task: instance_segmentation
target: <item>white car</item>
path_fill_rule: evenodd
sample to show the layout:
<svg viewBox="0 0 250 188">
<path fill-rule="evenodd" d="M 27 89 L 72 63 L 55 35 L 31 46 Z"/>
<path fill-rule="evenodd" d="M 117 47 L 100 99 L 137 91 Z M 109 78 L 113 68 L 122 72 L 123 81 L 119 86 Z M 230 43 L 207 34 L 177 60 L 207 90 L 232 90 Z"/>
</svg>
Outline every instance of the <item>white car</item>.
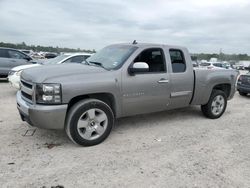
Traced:
<svg viewBox="0 0 250 188">
<path fill-rule="evenodd" d="M 8 80 L 13 87 L 17 89 L 20 89 L 20 76 L 22 71 L 26 69 L 38 66 L 45 65 L 61 64 L 66 63 L 81 63 L 93 54 L 85 53 L 78 53 L 76 54 L 63 54 L 51 59 L 50 59 L 46 61 L 36 63 L 38 64 L 33 64 L 18 66 L 11 69 L 8 76 Z"/>
<path fill-rule="evenodd" d="M 229 69 L 228 65 L 226 63 L 220 62 L 201 62 L 200 64 L 200 68 L 213 69 Z M 230 67 L 230 64 L 229 65 Z"/>
</svg>

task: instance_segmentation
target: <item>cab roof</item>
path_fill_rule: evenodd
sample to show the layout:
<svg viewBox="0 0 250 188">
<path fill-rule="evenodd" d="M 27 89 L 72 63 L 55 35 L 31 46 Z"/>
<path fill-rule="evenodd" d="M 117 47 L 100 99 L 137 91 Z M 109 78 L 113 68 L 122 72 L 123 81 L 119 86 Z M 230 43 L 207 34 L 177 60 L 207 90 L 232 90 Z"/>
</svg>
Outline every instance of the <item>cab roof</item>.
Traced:
<svg viewBox="0 0 250 188">
<path fill-rule="evenodd" d="M 113 44 L 115 45 L 122 46 L 120 45 L 132 46 L 136 46 L 140 48 L 153 47 L 164 47 L 178 49 L 186 49 L 186 48 L 182 46 L 172 45 L 163 44 L 149 43 L 142 43 L 136 42 L 138 43 L 123 43 Z"/>
</svg>

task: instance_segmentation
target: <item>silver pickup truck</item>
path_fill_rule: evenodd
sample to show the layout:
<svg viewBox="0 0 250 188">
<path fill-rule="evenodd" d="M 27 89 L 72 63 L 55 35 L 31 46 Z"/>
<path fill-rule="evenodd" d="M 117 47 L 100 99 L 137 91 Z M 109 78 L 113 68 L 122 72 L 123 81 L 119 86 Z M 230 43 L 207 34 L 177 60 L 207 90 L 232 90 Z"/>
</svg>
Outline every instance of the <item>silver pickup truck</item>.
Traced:
<svg viewBox="0 0 250 188">
<path fill-rule="evenodd" d="M 225 111 L 227 104 L 227 100 L 231 99 L 235 92 L 235 85 L 238 74 L 235 70 L 205 70 L 193 69 L 190 56 L 186 48 L 175 46 L 152 44 L 115 44 L 104 48 L 89 58 L 82 64 L 72 64 L 45 66 L 33 68 L 23 71 L 21 78 L 21 89 L 17 94 L 17 107 L 23 120 L 36 127 L 48 129 L 64 129 L 71 140 L 75 143 L 86 146 L 95 145 L 105 140 L 110 133 L 116 118 L 179 108 L 185 107 L 191 105 L 201 105 L 201 110 L 206 117 L 214 119 L 220 117 Z"/>
</svg>

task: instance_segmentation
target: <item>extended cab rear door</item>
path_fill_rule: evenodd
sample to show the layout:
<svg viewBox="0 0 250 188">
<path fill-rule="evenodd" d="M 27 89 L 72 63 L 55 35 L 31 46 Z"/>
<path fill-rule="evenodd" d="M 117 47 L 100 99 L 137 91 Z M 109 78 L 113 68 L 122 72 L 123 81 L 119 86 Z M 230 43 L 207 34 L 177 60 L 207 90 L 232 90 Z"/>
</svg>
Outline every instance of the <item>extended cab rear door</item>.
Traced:
<svg viewBox="0 0 250 188">
<path fill-rule="evenodd" d="M 188 106 L 192 98 L 193 91 L 194 87 L 194 76 L 193 67 L 191 62 L 191 58 L 186 48 L 169 48 L 167 52 L 166 53 L 168 57 L 167 58 L 170 65 L 169 67 L 170 71 L 169 75 L 170 87 L 170 103 L 169 108 L 174 109 L 174 108 L 178 108 Z"/>
</svg>

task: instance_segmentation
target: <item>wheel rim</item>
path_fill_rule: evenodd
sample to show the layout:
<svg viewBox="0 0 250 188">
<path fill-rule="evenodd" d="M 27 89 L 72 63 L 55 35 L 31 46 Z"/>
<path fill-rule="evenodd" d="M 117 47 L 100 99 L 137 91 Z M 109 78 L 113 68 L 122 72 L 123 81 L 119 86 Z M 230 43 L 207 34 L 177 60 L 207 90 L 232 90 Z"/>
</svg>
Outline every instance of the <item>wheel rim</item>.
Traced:
<svg viewBox="0 0 250 188">
<path fill-rule="evenodd" d="M 77 130 L 81 137 L 87 140 L 94 140 L 102 136 L 107 128 L 108 123 L 108 119 L 106 113 L 100 109 L 93 108 L 84 112 L 80 117 L 77 123 Z"/>
<path fill-rule="evenodd" d="M 218 95 L 213 99 L 211 107 L 211 110 L 214 115 L 218 115 L 221 114 L 224 108 L 225 104 L 225 100 L 223 96 L 222 95 Z"/>
</svg>

